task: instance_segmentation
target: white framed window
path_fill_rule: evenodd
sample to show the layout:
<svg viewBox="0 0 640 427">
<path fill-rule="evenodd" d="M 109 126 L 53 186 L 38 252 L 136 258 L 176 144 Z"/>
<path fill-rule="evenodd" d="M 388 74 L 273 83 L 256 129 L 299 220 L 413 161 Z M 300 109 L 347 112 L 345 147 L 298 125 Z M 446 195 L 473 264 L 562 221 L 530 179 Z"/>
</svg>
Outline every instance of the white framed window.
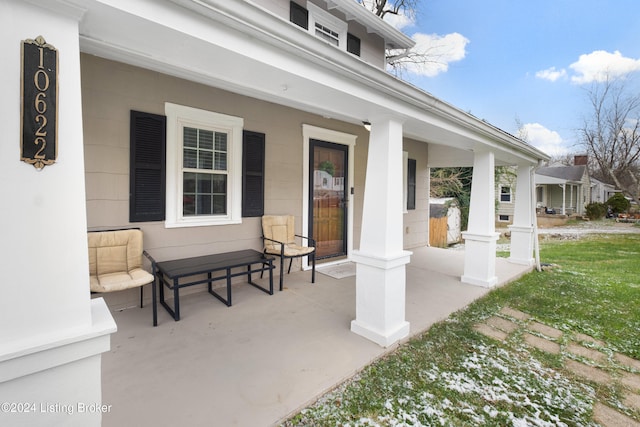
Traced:
<svg viewBox="0 0 640 427">
<path fill-rule="evenodd" d="M 326 41 L 336 46 L 346 49 L 346 44 L 348 28 L 348 24 L 308 1 L 307 6 L 309 14 L 309 32 Z"/>
<path fill-rule="evenodd" d="M 500 202 L 511 203 L 512 201 L 512 192 L 511 187 L 507 186 L 500 186 Z"/>
<path fill-rule="evenodd" d="M 499 221 L 502 222 L 508 222 L 510 220 L 509 215 L 499 215 Z"/>
<path fill-rule="evenodd" d="M 165 112 L 167 119 L 167 207 L 165 227 L 205 226 L 241 223 L 242 181 L 242 141 L 243 119 L 241 118 L 175 104 L 165 103 Z"/>
</svg>

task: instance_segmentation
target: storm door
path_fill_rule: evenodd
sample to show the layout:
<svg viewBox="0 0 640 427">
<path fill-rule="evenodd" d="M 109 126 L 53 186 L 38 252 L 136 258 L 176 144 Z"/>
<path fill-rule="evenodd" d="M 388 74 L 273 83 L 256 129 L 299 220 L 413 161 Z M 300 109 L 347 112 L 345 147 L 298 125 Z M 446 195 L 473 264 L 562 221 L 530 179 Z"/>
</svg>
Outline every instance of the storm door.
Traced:
<svg viewBox="0 0 640 427">
<path fill-rule="evenodd" d="M 309 235 L 316 240 L 316 255 L 318 259 L 345 256 L 347 255 L 347 250 L 348 166 L 348 146 L 318 140 L 310 139 L 310 147 L 309 208 Z"/>
</svg>

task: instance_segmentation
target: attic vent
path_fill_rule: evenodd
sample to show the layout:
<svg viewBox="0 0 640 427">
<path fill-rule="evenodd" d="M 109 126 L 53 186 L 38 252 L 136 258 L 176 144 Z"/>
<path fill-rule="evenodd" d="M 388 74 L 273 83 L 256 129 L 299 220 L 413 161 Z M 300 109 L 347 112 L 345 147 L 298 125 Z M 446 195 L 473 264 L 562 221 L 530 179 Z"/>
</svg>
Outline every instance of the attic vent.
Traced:
<svg viewBox="0 0 640 427">
<path fill-rule="evenodd" d="M 315 35 L 337 46 L 339 45 L 339 33 L 317 22 L 315 24 Z"/>
</svg>

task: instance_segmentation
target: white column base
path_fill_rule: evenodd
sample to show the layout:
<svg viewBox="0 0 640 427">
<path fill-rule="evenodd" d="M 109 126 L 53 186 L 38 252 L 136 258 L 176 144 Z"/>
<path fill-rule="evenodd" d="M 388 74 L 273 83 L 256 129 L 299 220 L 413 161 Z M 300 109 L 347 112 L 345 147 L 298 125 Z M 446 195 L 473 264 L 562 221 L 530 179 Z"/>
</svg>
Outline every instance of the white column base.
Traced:
<svg viewBox="0 0 640 427">
<path fill-rule="evenodd" d="M 358 251 L 354 251 L 351 258 L 356 264 L 356 319 L 351 322 L 351 331 L 368 339 L 386 348 L 409 335 L 410 325 L 405 319 L 405 299 L 406 277 L 405 265 L 409 263 L 411 252 L 403 251 L 395 256 L 383 258 Z"/>
<path fill-rule="evenodd" d="M 28 404 L 24 412 L 10 413 L 0 413 L 0 424 L 16 426 L 39 426 L 62 425 L 76 427 L 101 426 L 102 414 L 113 409 L 108 402 L 102 402 L 101 379 L 101 354 L 110 350 L 110 335 L 118 329 L 103 298 L 91 299 L 92 323 L 87 329 L 62 332 L 54 336 L 26 339 L 7 352 L 0 352 L 0 402 L 14 402 L 19 405 Z"/>
<path fill-rule="evenodd" d="M 370 325 L 363 324 L 356 319 L 351 322 L 351 331 L 383 347 L 387 348 L 388 347 L 409 335 L 410 327 L 410 323 L 405 321 L 400 324 L 395 331 L 377 331 Z"/>
<path fill-rule="evenodd" d="M 529 226 L 517 226 L 513 225 L 508 227 L 511 233 L 510 256 L 508 259 L 509 262 L 522 265 L 531 266 L 535 265 L 535 260 L 533 256 L 533 227 Z"/>
<path fill-rule="evenodd" d="M 462 282 L 478 286 L 490 288 L 497 284 L 497 277 L 495 273 L 496 249 L 496 243 L 499 237 L 499 233 L 483 234 L 476 234 L 463 231 L 462 235 L 465 242 L 465 250 L 464 273 L 461 279 Z"/>
</svg>

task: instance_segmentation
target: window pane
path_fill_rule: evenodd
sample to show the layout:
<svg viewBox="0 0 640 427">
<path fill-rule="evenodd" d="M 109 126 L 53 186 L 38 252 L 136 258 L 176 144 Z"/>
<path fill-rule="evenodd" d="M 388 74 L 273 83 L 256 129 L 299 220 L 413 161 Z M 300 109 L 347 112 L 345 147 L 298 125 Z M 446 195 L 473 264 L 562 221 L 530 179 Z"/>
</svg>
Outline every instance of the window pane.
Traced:
<svg viewBox="0 0 640 427">
<path fill-rule="evenodd" d="M 209 194 L 199 194 L 196 198 L 196 209 L 197 215 L 210 215 L 212 212 L 212 196 Z"/>
<path fill-rule="evenodd" d="M 222 153 L 216 152 L 215 155 L 215 170 L 227 171 L 227 155 L 226 153 Z"/>
<path fill-rule="evenodd" d="M 227 151 L 227 134 L 225 133 L 220 133 L 216 132 L 215 137 L 215 150 L 218 151 Z"/>
<path fill-rule="evenodd" d="M 204 130 L 200 130 L 199 141 L 199 147 L 200 149 L 211 150 L 213 149 L 213 132 L 211 131 Z"/>
<path fill-rule="evenodd" d="M 214 195 L 213 198 L 213 213 L 216 214 L 226 214 L 226 197 L 222 195 Z"/>
<path fill-rule="evenodd" d="M 196 148 L 197 146 L 197 130 L 198 129 L 185 127 L 183 130 L 184 147 L 189 147 Z"/>
<path fill-rule="evenodd" d="M 192 173 L 188 172 L 183 174 L 183 216 L 222 214 L 227 214 L 227 176 L 223 175 L 203 173 Z"/>
<path fill-rule="evenodd" d="M 183 167 L 186 168 L 213 170 L 214 166 L 214 144 L 217 150 L 226 152 L 227 144 L 227 134 L 223 133 L 217 133 L 207 130 L 185 127 L 183 130 Z M 226 171 L 226 163 L 223 163 L 224 169 Z"/>
<path fill-rule="evenodd" d="M 188 193 L 192 194 L 195 193 L 196 187 L 196 178 L 197 174 L 193 173 L 184 173 L 183 182 L 183 191 L 186 195 Z"/>
<path fill-rule="evenodd" d="M 212 170 L 213 168 L 213 152 L 211 151 L 204 151 L 200 150 L 199 153 L 198 168 L 201 169 Z"/>
<path fill-rule="evenodd" d="M 197 151 L 193 149 L 185 147 L 183 151 L 183 167 L 186 168 L 196 168 L 197 166 Z"/>
<path fill-rule="evenodd" d="M 186 216 L 190 216 L 195 214 L 195 197 L 192 195 L 184 195 L 183 200 L 183 215 Z"/>
<path fill-rule="evenodd" d="M 202 193 L 211 194 L 212 192 L 212 178 L 210 175 L 204 174 L 198 174 L 197 183 L 197 191 L 198 193 Z"/>
<path fill-rule="evenodd" d="M 227 176 L 225 175 L 212 175 L 213 186 L 212 193 L 223 194 L 221 195 L 226 195 L 227 183 Z"/>
<path fill-rule="evenodd" d="M 501 187 L 501 191 L 500 200 L 503 202 L 510 202 L 511 200 L 511 188 L 509 187 Z"/>
</svg>

